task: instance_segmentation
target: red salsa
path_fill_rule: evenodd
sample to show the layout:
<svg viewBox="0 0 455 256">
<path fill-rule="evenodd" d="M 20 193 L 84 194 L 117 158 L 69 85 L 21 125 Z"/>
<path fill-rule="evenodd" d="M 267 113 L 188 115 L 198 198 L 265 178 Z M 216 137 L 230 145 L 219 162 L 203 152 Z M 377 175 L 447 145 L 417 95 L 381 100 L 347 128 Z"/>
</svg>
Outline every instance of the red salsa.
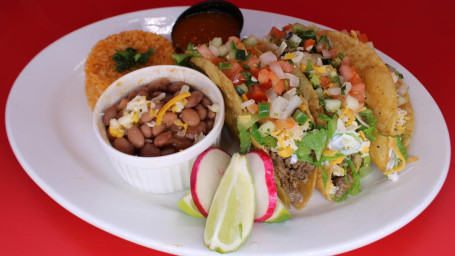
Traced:
<svg viewBox="0 0 455 256">
<path fill-rule="evenodd" d="M 202 13 L 186 17 L 177 23 L 176 23 L 173 29 L 172 38 L 175 48 L 179 51 L 184 51 L 190 42 L 196 45 L 208 42 L 215 37 L 221 37 L 225 42 L 229 36 L 236 36 L 239 32 L 239 23 L 235 18 L 229 15 L 221 13 Z"/>
</svg>

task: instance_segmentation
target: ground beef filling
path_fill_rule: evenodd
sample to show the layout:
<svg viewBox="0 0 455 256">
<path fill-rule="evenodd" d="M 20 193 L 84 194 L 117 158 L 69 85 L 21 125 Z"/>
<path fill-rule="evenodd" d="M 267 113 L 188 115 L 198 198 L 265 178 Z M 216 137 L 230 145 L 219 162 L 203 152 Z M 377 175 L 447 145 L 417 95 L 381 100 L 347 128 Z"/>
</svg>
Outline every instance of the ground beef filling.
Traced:
<svg viewBox="0 0 455 256">
<path fill-rule="evenodd" d="M 272 160 L 275 172 L 276 178 L 278 178 L 280 185 L 289 197 L 291 204 L 294 204 L 303 200 L 304 195 L 302 193 L 299 189 L 299 185 L 307 180 L 308 176 L 313 172 L 315 167 L 311 164 L 304 162 L 296 161 L 298 162 L 290 164 L 290 158 L 284 158 L 280 156 L 275 152 L 269 150 L 269 154 Z"/>
<path fill-rule="evenodd" d="M 333 185 L 338 187 L 338 189 L 335 194 L 334 196 L 335 198 L 339 198 L 344 195 L 353 182 L 353 180 L 352 175 L 348 173 L 347 176 L 347 181 L 346 179 L 343 175 L 343 177 L 334 176 L 332 177 L 332 181 Z"/>
</svg>

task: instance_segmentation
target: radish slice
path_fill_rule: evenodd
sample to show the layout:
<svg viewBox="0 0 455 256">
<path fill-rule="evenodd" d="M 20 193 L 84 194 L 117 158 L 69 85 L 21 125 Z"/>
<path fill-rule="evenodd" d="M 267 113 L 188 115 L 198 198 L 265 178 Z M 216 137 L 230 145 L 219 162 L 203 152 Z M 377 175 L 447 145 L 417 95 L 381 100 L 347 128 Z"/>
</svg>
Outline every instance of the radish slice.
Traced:
<svg viewBox="0 0 455 256">
<path fill-rule="evenodd" d="M 213 197 L 221 179 L 230 161 L 231 157 L 228 153 L 218 148 L 213 147 L 208 149 L 198 156 L 193 165 L 190 180 L 190 184 L 191 194 L 195 205 L 203 216 L 207 217 Z"/>
<path fill-rule="evenodd" d="M 274 212 L 277 202 L 277 197 L 276 186 L 274 176 L 273 164 L 271 159 L 268 154 L 261 150 L 255 150 L 245 154 L 248 159 L 253 178 L 255 184 L 256 196 L 256 203 L 255 222 L 263 222 L 272 216 Z"/>
</svg>

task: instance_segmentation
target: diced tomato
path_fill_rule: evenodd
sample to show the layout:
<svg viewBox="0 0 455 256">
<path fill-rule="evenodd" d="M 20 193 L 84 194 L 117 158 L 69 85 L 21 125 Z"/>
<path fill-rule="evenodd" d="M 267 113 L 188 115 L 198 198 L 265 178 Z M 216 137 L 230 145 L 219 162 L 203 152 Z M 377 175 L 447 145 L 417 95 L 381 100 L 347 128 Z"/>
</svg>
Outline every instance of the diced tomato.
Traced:
<svg viewBox="0 0 455 256">
<path fill-rule="evenodd" d="M 359 102 L 359 103 L 363 103 L 365 99 L 364 93 L 365 89 L 365 84 L 361 82 L 359 83 L 353 83 L 352 86 L 351 91 L 350 89 L 349 95 L 356 98 Z"/>
<path fill-rule="evenodd" d="M 242 72 L 242 67 L 238 62 L 234 61 L 230 61 L 231 67 L 230 69 L 222 69 L 221 71 L 232 81 L 238 79 L 238 75 L 241 70 Z"/>
<path fill-rule="evenodd" d="M 273 87 L 271 86 L 273 86 L 271 81 L 266 82 L 268 83 L 262 83 L 258 85 L 262 88 L 262 89 L 267 90 L 271 88 Z"/>
<path fill-rule="evenodd" d="M 330 51 L 329 49 L 329 53 L 333 59 L 334 58 L 338 55 L 338 50 L 336 49 L 331 49 Z"/>
<path fill-rule="evenodd" d="M 213 54 L 205 44 L 203 44 L 197 47 L 197 52 L 203 56 L 205 58 L 211 61 L 212 62 L 216 62 L 218 58 L 218 57 Z"/>
<path fill-rule="evenodd" d="M 278 62 L 281 68 L 284 72 L 291 73 L 293 70 L 294 66 L 290 63 L 289 62 L 284 60 L 282 60 L 278 61 Z"/>
<path fill-rule="evenodd" d="M 309 47 L 313 46 L 315 42 L 315 40 L 313 39 L 308 39 L 304 41 L 304 48 L 307 49 Z"/>
<path fill-rule="evenodd" d="M 284 32 L 285 31 L 289 31 L 292 30 L 293 26 L 294 25 L 290 24 L 283 27 Z"/>
<path fill-rule="evenodd" d="M 280 79 L 274 72 L 270 71 L 269 72 L 269 79 L 274 82 L 276 83 L 276 82 L 280 80 Z"/>
<path fill-rule="evenodd" d="M 294 127 L 298 123 L 291 117 L 290 117 L 286 119 L 277 119 L 273 120 L 273 122 L 275 125 L 275 129 L 277 130 L 286 129 L 290 129 Z"/>
<path fill-rule="evenodd" d="M 246 107 L 249 112 L 254 114 L 255 113 L 259 112 L 258 111 L 258 104 L 256 103 L 249 105 Z"/>
<path fill-rule="evenodd" d="M 252 73 L 256 78 L 260 70 L 259 66 L 260 62 L 260 58 L 256 56 L 251 56 L 248 60 L 246 64 L 247 64 L 249 68 L 251 73 Z"/>
<path fill-rule="evenodd" d="M 285 36 L 286 34 L 282 31 L 278 29 L 274 26 L 271 29 L 271 31 L 269 33 L 270 36 L 272 36 L 275 42 Z"/>
<path fill-rule="evenodd" d="M 246 96 L 250 99 L 254 99 L 256 103 L 257 102 L 264 102 L 268 100 L 267 96 L 266 96 L 265 92 L 259 85 L 255 84 L 255 85 L 250 86 L 249 91 Z"/>
<path fill-rule="evenodd" d="M 351 72 L 353 75 L 353 76 L 349 81 L 352 83 L 362 83 L 362 81 L 360 77 L 356 71 L 356 70 L 352 65 L 350 68 Z"/>
<path fill-rule="evenodd" d="M 286 88 L 284 80 L 281 80 L 281 79 L 277 81 L 272 81 L 273 86 L 273 90 L 279 95 L 281 95 L 285 90 L 285 86 Z M 271 73 L 273 73 L 272 71 Z"/>
<path fill-rule="evenodd" d="M 366 34 L 365 33 L 361 33 L 358 37 L 359 41 L 364 42 L 362 43 L 366 43 L 368 42 L 368 38 Z"/>
<path fill-rule="evenodd" d="M 270 79 L 269 76 L 269 72 L 268 70 L 264 68 L 265 69 L 261 69 L 258 74 L 257 79 L 258 77 L 258 81 L 260 84 L 267 83 L 268 83 Z"/>
<path fill-rule="evenodd" d="M 234 41 L 235 45 L 239 44 L 240 42 L 241 44 L 241 41 L 238 37 L 234 36 L 230 36 L 228 39 L 229 45 L 230 43 L 230 41 Z"/>
<path fill-rule="evenodd" d="M 320 82 L 320 86 L 325 88 L 329 86 L 329 84 L 331 81 L 329 77 L 325 76 L 319 76 Z"/>
</svg>

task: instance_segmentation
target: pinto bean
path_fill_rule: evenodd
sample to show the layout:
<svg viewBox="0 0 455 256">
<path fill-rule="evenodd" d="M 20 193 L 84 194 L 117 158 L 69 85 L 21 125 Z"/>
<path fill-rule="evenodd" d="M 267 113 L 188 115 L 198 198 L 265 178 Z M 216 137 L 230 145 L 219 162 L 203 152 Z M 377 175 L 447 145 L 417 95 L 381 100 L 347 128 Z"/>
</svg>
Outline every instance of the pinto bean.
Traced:
<svg viewBox="0 0 455 256">
<path fill-rule="evenodd" d="M 128 140 L 133 146 L 137 148 L 141 148 L 144 146 L 145 140 L 144 136 L 139 128 L 135 126 L 131 126 L 127 131 L 127 136 Z"/>
<path fill-rule="evenodd" d="M 207 118 L 210 119 L 214 119 L 216 117 L 216 113 L 210 110 L 208 110 L 207 114 Z"/>
<path fill-rule="evenodd" d="M 141 131 L 145 138 L 151 138 L 152 136 L 152 128 L 145 124 L 142 124 L 140 127 L 140 131 Z"/>
<path fill-rule="evenodd" d="M 181 89 L 185 83 L 180 81 L 172 83 L 167 87 L 168 92 L 174 93 L 181 90 Z"/>
<path fill-rule="evenodd" d="M 145 90 L 140 90 L 142 91 L 137 92 L 137 96 L 145 96 L 147 99 L 149 97 L 149 93 Z"/>
<path fill-rule="evenodd" d="M 162 93 L 164 92 L 162 91 L 155 91 L 150 94 L 151 98 L 153 98 L 157 97 Z"/>
<path fill-rule="evenodd" d="M 194 140 L 199 133 L 199 131 L 198 126 L 188 126 L 185 136 L 190 139 Z M 201 123 L 203 123 L 202 121 Z"/>
<path fill-rule="evenodd" d="M 181 119 L 189 126 L 196 126 L 199 124 L 200 120 L 200 118 L 198 112 L 193 109 L 189 108 L 191 109 L 184 109 L 181 114 Z"/>
<path fill-rule="evenodd" d="M 143 148 L 140 150 L 139 155 L 145 157 L 153 157 L 160 156 L 161 154 L 161 152 L 159 148 L 152 144 L 148 143 L 146 144 L 145 144 Z"/>
<path fill-rule="evenodd" d="M 162 133 L 162 132 L 166 130 L 166 125 L 162 123 L 163 124 L 153 126 L 152 129 L 152 135 L 156 137 L 157 136 Z"/>
<path fill-rule="evenodd" d="M 187 148 L 191 146 L 193 143 L 193 141 L 185 137 L 181 137 L 181 136 L 174 135 L 172 138 L 172 142 L 171 143 L 174 148 L 178 150 L 182 150 Z"/>
<path fill-rule="evenodd" d="M 211 100 L 206 97 L 205 97 L 201 100 L 201 104 L 205 107 L 212 105 L 212 104 Z"/>
<path fill-rule="evenodd" d="M 128 95 L 127 97 L 129 101 L 130 100 L 131 100 L 136 97 L 137 93 L 136 91 L 131 91 Z"/>
<path fill-rule="evenodd" d="M 158 147 L 162 147 L 170 145 L 172 142 L 172 134 L 169 130 L 158 135 L 154 140 L 154 145 Z"/>
<path fill-rule="evenodd" d="M 149 112 L 145 112 L 141 115 L 140 120 L 141 122 L 145 124 L 146 123 L 148 123 L 153 120 L 154 117 L 152 116 L 150 116 Z"/>
<path fill-rule="evenodd" d="M 125 109 L 129 101 L 127 98 L 123 98 L 118 104 L 117 106 L 117 110 L 121 110 Z"/>
<path fill-rule="evenodd" d="M 116 138 L 114 141 L 114 148 L 126 154 L 133 155 L 134 153 L 134 147 L 128 140 L 123 137 L 121 138 Z"/>
<path fill-rule="evenodd" d="M 103 123 L 106 127 L 107 126 L 110 124 L 110 120 L 113 119 L 117 116 L 117 109 L 113 106 L 112 106 L 108 108 L 104 111 L 103 119 Z"/>
<path fill-rule="evenodd" d="M 162 122 L 166 124 L 167 128 L 168 127 L 174 124 L 174 122 L 177 118 L 177 115 L 174 113 L 170 111 L 168 111 L 163 115 Z"/>
<path fill-rule="evenodd" d="M 147 90 L 148 88 L 149 92 L 161 91 L 165 91 L 167 86 L 170 84 L 169 79 L 165 78 L 161 78 L 151 81 L 147 86 Z"/>
<path fill-rule="evenodd" d="M 205 122 L 200 122 L 198 126 L 197 125 L 197 129 L 198 131 L 203 133 L 204 134 L 208 133 L 207 132 L 207 123 Z"/>
<path fill-rule="evenodd" d="M 197 111 L 199 115 L 201 120 L 205 120 L 207 115 L 207 109 L 200 104 L 199 104 L 195 106 L 195 110 Z"/>
<path fill-rule="evenodd" d="M 176 149 L 173 147 L 165 147 L 161 149 L 161 154 L 162 156 L 172 154 L 176 152 Z"/>
<path fill-rule="evenodd" d="M 213 128 L 214 124 L 214 120 L 212 119 L 208 119 L 207 121 L 206 119 L 207 131 L 209 131 Z"/>
<path fill-rule="evenodd" d="M 193 91 L 189 97 L 187 97 L 187 103 L 185 104 L 185 108 L 192 108 L 199 104 L 203 98 L 204 97 L 202 93 L 199 91 Z"/>
<path fill-rule="evenodd" d="M 168 94 L 168 96 L 167 94 L 165 98 L 164 96 L 164 98 L 161 102 L 165 104 L 166 103 L 172 99 L 173 97 L 173 95 Z"/>
</svg>

